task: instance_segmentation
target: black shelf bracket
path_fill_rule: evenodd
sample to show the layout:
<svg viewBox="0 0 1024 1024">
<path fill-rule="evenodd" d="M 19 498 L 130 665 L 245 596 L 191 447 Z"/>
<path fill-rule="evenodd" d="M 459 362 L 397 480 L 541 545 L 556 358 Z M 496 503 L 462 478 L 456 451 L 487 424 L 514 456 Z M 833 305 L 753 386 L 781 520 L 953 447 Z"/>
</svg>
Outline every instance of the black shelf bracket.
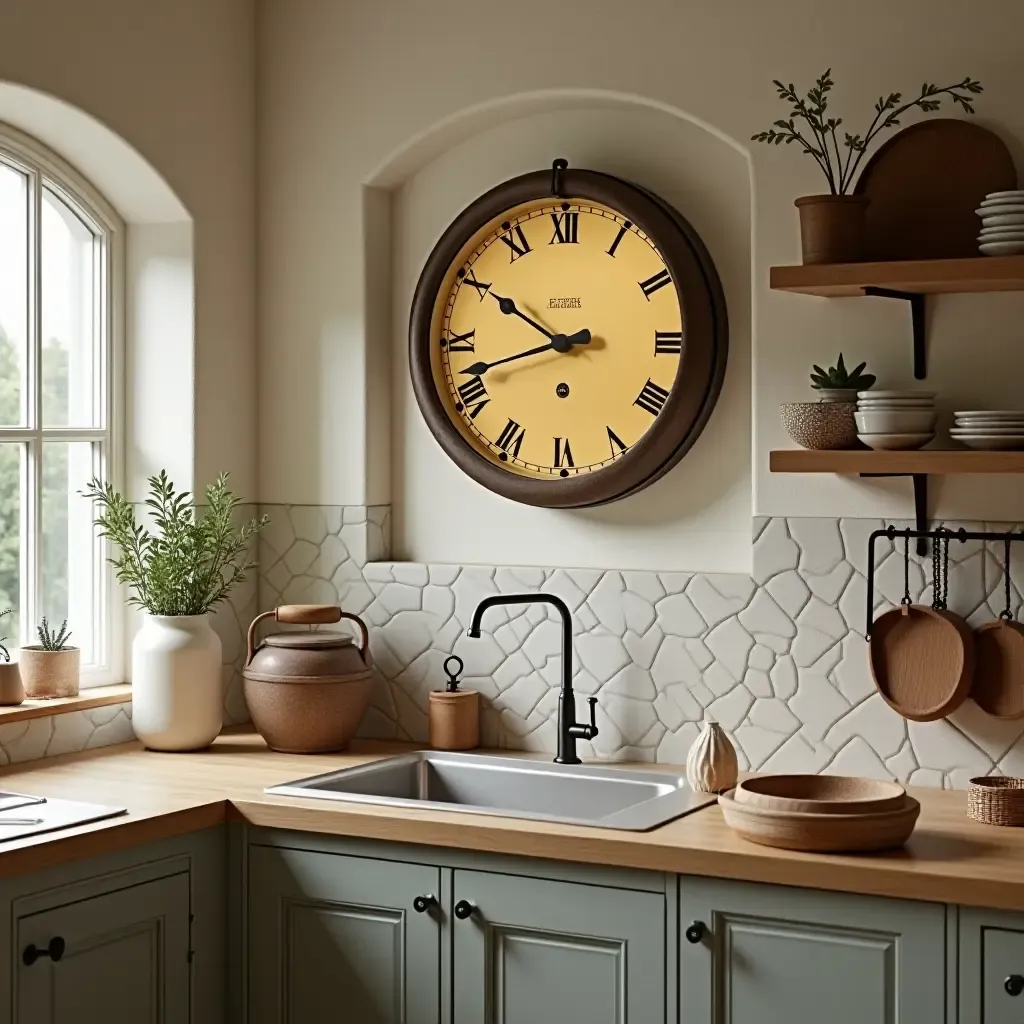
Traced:
<svg viewBox="0 0 1024 1024">
<path fill-rule="evenodd" d="M 926 332 L 925 309 L 925 294 L 915 293 L 873 286 L 866 286 L 863 293 L 868 296 L 891 298 L 909 302 L 910 306 L 913 338 L 913 371 L 915 379 L 922 380 L 926 379 L 926 353 L 925 336 Z"/>
<path fill-rule="evenodd" d="M 860 473 L 861 477 L 866 478 L 911 477 L 913 486 L 917 543 L 916 548 L 918 556 L 924 556 L 927 552 L 927 537 L 926 533 L 928 480 L 928 474 Z"/>
</svg>

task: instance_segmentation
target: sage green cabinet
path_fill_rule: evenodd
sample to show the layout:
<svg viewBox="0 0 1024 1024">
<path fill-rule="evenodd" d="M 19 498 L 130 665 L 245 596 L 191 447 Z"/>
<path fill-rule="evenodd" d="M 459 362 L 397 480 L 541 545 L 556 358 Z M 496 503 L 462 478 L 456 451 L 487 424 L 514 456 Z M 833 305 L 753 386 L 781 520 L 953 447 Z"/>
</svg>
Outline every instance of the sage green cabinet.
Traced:
<svg viewBox="0 0 1024 1024">
<path fill-rule="evenodd" d="M 432 866 L 283 848 L 253 846 L 249 848 L 248 903 L 248 1024 L 337 1024 L 340 1020 L 361 1024 L 438 1024 L 440 1017 L 441 977 L 441 918 L 437 904 L 440 891 L 440 870 Z M 413 906 L 418 897 L 427 897 L 428 907 L 419 913 Z"/>
<path fill-rule="evenodd" d="M 190 1020 L 189 875 L 182 873 L 17 918 L 16 1024 L 187 1024 Z"/>
<path fill-rule="evenodd" d="M 945 906 L 773 886 L 684 877 L 680 881 L 680 1024 L 790 1024 L 813 1021 L 834 1024 L 936 1024 L 946 1019 Z"/>
<path fill-rule="evenodd" d="M 977 909 L 961 909 L 959 924 L 959 1024 L 1019 1024 L 1024 1018 L 1024 915 Z"/>
<path fill-rule="evenodd" d="M 664 1024 L 666 1017 L 666 894 L 455 869 L 453 892 L 453 1024 L 479 1024 L 492 1021 L 504 1024 L 533 1024 L 580 1021 L 589 1024 Z"/>
</svg>

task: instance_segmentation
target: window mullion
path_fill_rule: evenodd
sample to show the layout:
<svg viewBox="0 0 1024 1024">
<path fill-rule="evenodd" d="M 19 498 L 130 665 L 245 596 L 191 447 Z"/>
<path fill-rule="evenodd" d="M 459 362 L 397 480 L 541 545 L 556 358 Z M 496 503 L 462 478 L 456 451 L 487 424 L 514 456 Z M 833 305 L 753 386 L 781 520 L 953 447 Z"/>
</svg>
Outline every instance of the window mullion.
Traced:
<svg viewBox="0 0 1024 1024">
<path fill-rule="evenodd" d="M 42 405 L 42 256 L 41 235 L 42 213 L 42 180 L 37 170 L 31 174 L 30 223 L 29 241 L 30 317 L 28 365 L 29 425 L 36 435 L 28 444 L 27 470 L 28 536 L 24 538 L 28 556 L 26 560 L 28 588 L 27 615 L 22 615 L 23 633 L 30 636 L 31 625 L 39 621 L 42 605 L 42 443 L 41 432 L 43 412 Z"/>
</svg>

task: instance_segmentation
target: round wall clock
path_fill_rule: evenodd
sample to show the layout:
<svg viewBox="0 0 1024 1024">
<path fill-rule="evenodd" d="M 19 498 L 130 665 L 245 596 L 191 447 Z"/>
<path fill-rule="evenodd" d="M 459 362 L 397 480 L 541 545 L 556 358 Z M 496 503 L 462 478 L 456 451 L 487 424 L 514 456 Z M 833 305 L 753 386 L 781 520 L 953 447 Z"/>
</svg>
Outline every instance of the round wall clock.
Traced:
<svg viewBox="0 0 1024 1024">
<path fill-rule="evenodd" d="M 693 228 L 664 201 L 633 184 L 602 173 L 567 168 L 565 161 L 556 161 L 553 170 L 522 175 L 492 189 L 464 210 L 445 232 L 427 260 L 413 298 L 410 325 L 410 366 L 415 395 L 427 425 L 445 452 L 473 479 L 500 495 L 527 504 L 557 508 L 593 506 L 620 499 L 651 484 L 676 464 L 699 436 L 717 400 L 725 370 L 728 334 L 724 297 L 714 264 Z"/>
</svg>

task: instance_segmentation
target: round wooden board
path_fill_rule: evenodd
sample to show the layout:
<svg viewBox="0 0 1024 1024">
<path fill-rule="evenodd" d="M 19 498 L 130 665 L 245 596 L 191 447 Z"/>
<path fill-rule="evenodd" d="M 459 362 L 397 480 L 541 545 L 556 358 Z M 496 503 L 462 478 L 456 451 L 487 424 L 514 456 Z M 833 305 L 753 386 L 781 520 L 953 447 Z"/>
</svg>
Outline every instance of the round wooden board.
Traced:
<svg viewBox="0 0 1024 1024">
<path fill-rule="evenodd" d="M 866 814 L 813 814 L 767 810 L 738 803 L 730 792 L 719 795 L 718 801 L 726 824 L 744 838 L 758 844 L 783 849 L 818 852 L 841 852 L 888 849 L 903 845 L 911 834 L 920 812 L 920 804 L 914 798 L 905 795 L 901 806 L 892 811 Z"/>
<path fill-rule="evenodd" d="M 876 813 L 899 809 L 904 805 L 905 789 L 897 783 L 843 776 L 801 774 L 761 776 L 745 779 L 735 788 L 734 797 L 736 802 L 745 806 L 788 812 L 826 814 Z"/>
<path fill-rule="evenodd" d="M 885 701 L 902 716 L 913 721 L 933 721 L 947 716 L 964 702 L 971 688 L 975 661 L 973 635 L 963 619 L 949 612 L 918 605 L 890 610 L 876 620 L 872 627 L 869 655 L 872 674 L 877 688 Z"/>
<path fill-rule="evenodd" d="M 1018 719 L 1024 717 L 1024 626 L 1014 621 L 1001 619 L 981 625 L 974 632 L 976 659 L 975 673 L 970 695 L 982 710 L 988 714 L 1001 719 Z"/>
<path fill-rule="evenodd" d="M 865 260 L 882 261 L 980 257 L 977 239 L 982 223 L 975 212 L 988 192 L 1017 189 L 1017 173 L 1009 149 L 998 136 L 972 122 L 953 119 L 931 119 L 914 124 L 891 137 L 867 160 L 853 192 L 871 199 L 866 213 Z"/>
</svg>

